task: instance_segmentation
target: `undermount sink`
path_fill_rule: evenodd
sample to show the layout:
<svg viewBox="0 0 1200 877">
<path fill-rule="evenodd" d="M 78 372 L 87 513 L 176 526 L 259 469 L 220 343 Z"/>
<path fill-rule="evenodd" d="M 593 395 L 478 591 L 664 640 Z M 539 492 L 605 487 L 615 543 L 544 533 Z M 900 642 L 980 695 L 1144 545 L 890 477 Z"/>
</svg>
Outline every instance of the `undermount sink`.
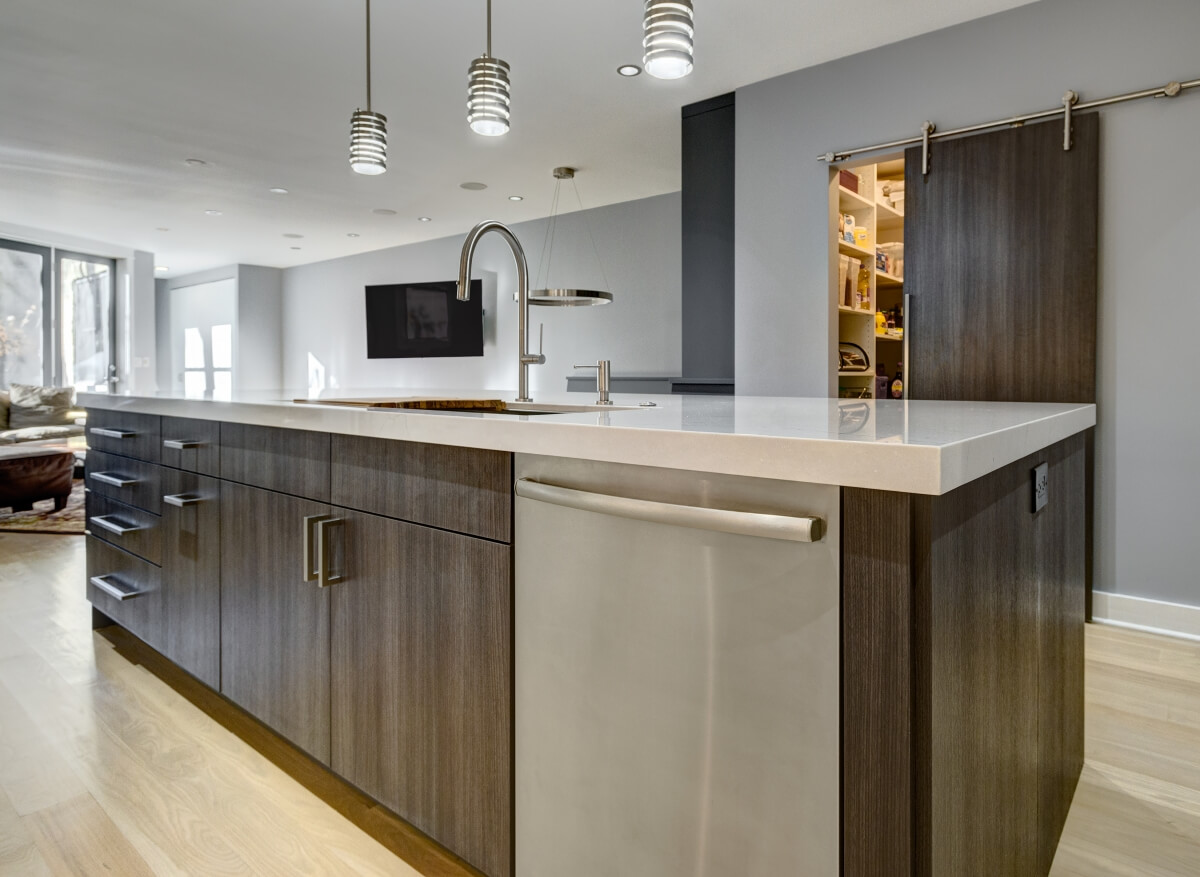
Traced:
<svg viewBox="0 0 1200 877">
<path fill-rule="evenodd" d="M 560 403 L 512 402 L 496 399 L 417 398 L 413 397 L 393 398 L 368 398 L 326 399 L 296 399 L 295 402 L 305 404 L 323 404 L 336 406 L 365 408 L 370 411 L 394 412 L 445 413 L 499 414 L 520 416 L 621 411 L 637 410 L 642 407 L 655 407 L 651 404 L 636 406 Z"/>
</svg>

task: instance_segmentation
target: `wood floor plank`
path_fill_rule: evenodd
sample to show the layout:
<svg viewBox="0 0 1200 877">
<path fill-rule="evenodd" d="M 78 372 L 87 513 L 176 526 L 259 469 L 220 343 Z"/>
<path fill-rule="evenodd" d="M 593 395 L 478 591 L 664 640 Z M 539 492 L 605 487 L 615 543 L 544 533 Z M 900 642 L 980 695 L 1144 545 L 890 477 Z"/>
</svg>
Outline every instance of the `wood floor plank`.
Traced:
<svg viewBox="0 0 1200 877">
<path fill-rule="evenodd" d="M 75 877 L 109 877 L 116 874 L 125 877 L 153 877 L 153 872 L 91 795 L 85 794 L 33 814 L 23 820 L 53 874 Z"/>
<path fill-rule="evenodd" d="M 0 873 L 9 877 L 29 877 L 47 875 L 51 873 L 40 853 L 34 840 L 4 793 L 0 791 Z"/>
</svg>

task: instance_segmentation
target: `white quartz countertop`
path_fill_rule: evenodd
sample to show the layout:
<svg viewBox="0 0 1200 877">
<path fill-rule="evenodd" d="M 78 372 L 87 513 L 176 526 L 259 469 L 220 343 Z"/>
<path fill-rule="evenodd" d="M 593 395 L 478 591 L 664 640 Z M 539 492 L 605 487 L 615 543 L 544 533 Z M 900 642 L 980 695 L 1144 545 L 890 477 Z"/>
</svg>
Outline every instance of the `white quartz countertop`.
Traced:
<svg viewBox="0 0 1200 877">
<path fill-rule="evenodd" d="M 164 394 L 151 396 L 80 394 L 78 405 L 86 407 L 327 432 L 678 469 L 936 495 L 947 492 L 1096 424 L 1096 408 L 1090 404 L 893 401 L 867 402 L 819 398 L 614 394 L 614 406 L 635 406 L 647 400 L 657 403 L 653 408 L 539 415 L 428 412 L 397 409 L 376 410 L 291 401 L 309 396 L 306 390 L 242 392 L 229 401 Z M 512 400 L 514 392 L 501 390 L 405 389 L 327 390 L 322 395 L 332 398 L 421 396 Z M 582 393 L 534 393 L 535 403 L 588 404 L 595 398 Z"/>
</svg>

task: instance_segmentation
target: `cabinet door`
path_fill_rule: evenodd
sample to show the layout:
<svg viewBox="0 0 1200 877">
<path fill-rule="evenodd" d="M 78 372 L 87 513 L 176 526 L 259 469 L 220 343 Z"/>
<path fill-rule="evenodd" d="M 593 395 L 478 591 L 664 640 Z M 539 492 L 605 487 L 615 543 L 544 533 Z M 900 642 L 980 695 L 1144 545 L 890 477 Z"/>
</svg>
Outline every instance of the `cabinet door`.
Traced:
<svg viewBox="0 0 1200 877">
<path fill-rule="evenodd" d="M 488 875 L 511 874 L 511 548 L 507 545 L 339 508 L 334 513 L 346 523 L 334 540 L 344 536 L 345 580 L 332 587 L 332 766 L 335 771 Z"/>
<path fill-rule="evenodd" d="M 216 479 L 170 469 L 162 469 L 162 560 L 164 581 L 169 594 L 167 614 L 166 653 L 173 661 L 211 687 L 220 687 L 220 484 Z"/>
<path fill-rule="evenodd" d="M 324 764 L 329 762 L 329 593 L 304 580 L 304 518 L 328 513 L 328 505 L 248 486 L 221 481 L 220 540 L 221 693 Z"/>
</svg>

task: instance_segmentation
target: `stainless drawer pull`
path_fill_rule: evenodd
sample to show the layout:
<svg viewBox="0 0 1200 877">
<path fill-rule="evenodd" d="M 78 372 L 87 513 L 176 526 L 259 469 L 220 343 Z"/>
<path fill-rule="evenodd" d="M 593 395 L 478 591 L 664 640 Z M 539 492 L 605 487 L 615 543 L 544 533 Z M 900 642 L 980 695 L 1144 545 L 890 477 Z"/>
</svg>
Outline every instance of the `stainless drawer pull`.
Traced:
<svg viewBox="0 0 1200 877">
<path fill-rule="evenodd" d="M 696 529 L 724 532 L 732 534 L 800 542 L 816 542 L 822 539 L 824 532 L 824 520 L 818 517 L 758 513 L 683 505 L 589 492 L 521 478 L 516 482 L 516 494 L 520 497 L 590 512 Z"/>
<path fill-rule="evenodd" d="M 88 523 L 118 535 L 125 535 L 132 532 L 146 528 L 140 525 L 129 525 L 111 516 L 101 516 L 89 519 Z"/>
<path fill-rule="evenodd" d="M 99 590 L 120 601 L 125 601 L 147 593 L 149 590 L 139 590 L 132 586 L 118 580 L 112 575 L 94 576 L 90 578 L 90 583 Z"/>
<path fill-rule="evenodd" d="M 101 483 L 120 488 L 124 488 L 138 483 L 139 479 L 126 477 L 105 472 L 90 473 L 91 478 Z"/>
<path fill-rule="evenodd" d="M 165 448 L 176 450 L 185 450 L 201 448 L 207 444 L 207 442 L 191 440 L 173 440 L 170 439 L 162 441 Z"/>
<path fill-rule="evenodd" d="M 91 427 L 88 432 L 93 435 L 109 438 L 122 439 L 135 437 L 137 433 L 133 431 L 103 428 L 99 427 Z"/>
<path fill-rule="evenodd" d="M 179 494 L 177 495 L 167 495 L 163 496 L 163 502 L 171 506 L 183 508 L 184 507 L 193 506 L 205 502 L 208 498 L 192 494 Z"/>
<path fill-rule="evenodd" d="M 342 531 L 344 548 L 345 519 L 328 517 L 317 522 L 318 544 L 318 587 L 323 588 L 342 582 L 347 578 L 345 570 L 336 573 L 331 570 L 332 562 L 331 531 L 336 528 Z M 343 550 L 343 564 L 345 561 Z"/>
<path fill-rule="evenodd" d="M 319 540 L 314 530 L 318 523 L 331 519 L 331 515 L 314 515 L 303 517 L 303 582 L 309 582 L 318 581 L 320 577 L 319 562 Z"/>
</svg>

